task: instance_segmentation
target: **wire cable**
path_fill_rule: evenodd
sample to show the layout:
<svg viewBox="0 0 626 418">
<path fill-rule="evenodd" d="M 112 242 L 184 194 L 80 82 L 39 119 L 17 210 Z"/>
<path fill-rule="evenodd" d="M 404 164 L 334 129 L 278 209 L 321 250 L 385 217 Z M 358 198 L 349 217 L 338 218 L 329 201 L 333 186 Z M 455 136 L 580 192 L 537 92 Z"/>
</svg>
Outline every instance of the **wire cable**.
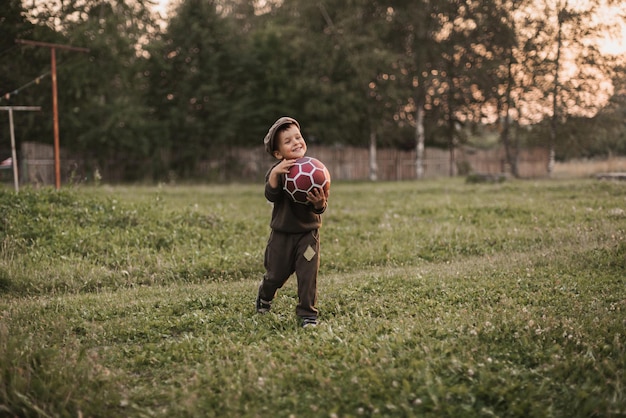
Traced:
<svg viewBox="0 0 626 418">
<path fill-rule="evenodd" d="M 0 101 L 5 100 L 9 100 L 11 96 L 18 95 L 20 91 L 32 85 L 33 84 L 39 84 L 43 78 L 50 75 L 51 71 L 48 71 L 25 84 L 20 87 L 9 92 L 3 93 L 0 97 Z"/>
</svg>

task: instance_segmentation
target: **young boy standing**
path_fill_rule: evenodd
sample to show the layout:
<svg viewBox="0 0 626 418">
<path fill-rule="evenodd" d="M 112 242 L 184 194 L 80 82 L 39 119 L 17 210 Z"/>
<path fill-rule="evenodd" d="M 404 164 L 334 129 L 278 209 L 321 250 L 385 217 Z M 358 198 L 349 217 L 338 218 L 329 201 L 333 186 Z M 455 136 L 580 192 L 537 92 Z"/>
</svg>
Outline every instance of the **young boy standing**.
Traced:
<svg viewBox="0 0 626 418">
<path fill-rule="evenodd" d="M 298 302 L 295 313 L 301 318 L 303 327 L 316 326 L 318 312 L 316 308 L 317 294 L 317 277 L 320 263 L 319 254 L 320 249 L 319 232 L 322 223 L 321 216 L 327 208 L 328 193 L 316 188 L 307 196 L 308 204 L 293 202 L 283 190 L 284 176 L 297 159 L 305 156 L 307 145 L 300 131 L 300 125 L 295 119 L 288 117 L 281 117 L 272 125 L 264 139 L 265 150 L 278 160 L 269 170 L 265 179 L 265 198 L 274 204 L 270 225 L 271 231 L 265 252 L 264 265 L 266 272 L 259 287 L 256 302 L 257 313 L 265 313 L 269 311 L 276 293 L 294 272 L 297 276 Z"/>
</svg>

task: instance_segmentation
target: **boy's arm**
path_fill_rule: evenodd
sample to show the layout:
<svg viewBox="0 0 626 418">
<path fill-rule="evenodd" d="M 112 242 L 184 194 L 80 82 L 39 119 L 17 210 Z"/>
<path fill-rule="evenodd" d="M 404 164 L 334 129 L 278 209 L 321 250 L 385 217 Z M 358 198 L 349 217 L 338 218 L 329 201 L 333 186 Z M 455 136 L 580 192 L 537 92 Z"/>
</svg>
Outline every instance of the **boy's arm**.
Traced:
<svg viewBox="0 0 626 418">
<path fill-rule="evenodd" d="M 288 174 L 289 170 L 295 163 L 297 159 L 283 159 L 271 169 L 268 175 L 267 181 L 270 186 L 275 189 L 280 187 L 281 183 L 280 179 L 281 175 Z"/>
<path fill-rule="evenodd" d="M 276 188 L 272 188 L 269 182 L 266 182 L 265 187 L 265 194 L 264 192 L 266 199 L 270 202 L 276 202 L 282 198 L 282 188 L 278 187 Z"/>
<path fill-rule="evenodd" d="M 271 168 L 266 177 L 265 198 L 271 202 L 275 202 L 282 197 L 282 183 L 281 176 L 288 173 L 290 167 L 294 165 L 296 160 L 294 159 L 288 160 L 284 159 Z"/>
</svg>

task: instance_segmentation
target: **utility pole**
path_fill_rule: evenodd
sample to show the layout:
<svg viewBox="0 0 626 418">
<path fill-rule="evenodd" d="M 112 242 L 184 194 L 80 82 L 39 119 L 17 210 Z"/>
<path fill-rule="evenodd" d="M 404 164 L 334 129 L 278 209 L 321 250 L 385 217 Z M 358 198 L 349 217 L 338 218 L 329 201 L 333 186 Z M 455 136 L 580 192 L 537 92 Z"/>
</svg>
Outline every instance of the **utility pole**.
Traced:
<svg viewBox="0 0 626 418">
<path fill-rule="evenodd" d="M 57 190 L 59 190 L 61 182 L 60 167 L 60 147 L 58 117 L 57 83 L 56 64 L 56 49 L 59 49 L 86 53 L 90 50 L 86 48 L 44 42 L 16 39 L 16 43 L 26 45 L 50 48 L 51 54 L 51 67 L 52 89 L 53 111 L 54 146 L 55 185 Z"/>
<path fill-rule="evenodd" d="M 38 107 L 18 106 L 0 106 L 0 110 L 5 110 L 9 112 L 10 132 L 11 141 L 12 157 L 12 163 L 14 183 L 15 192 L 19 192 L 18 164 L 16 150 L 14 129 L 13 116 L 13 111 L 38 111 L 42 108 Z"/>
</svg>

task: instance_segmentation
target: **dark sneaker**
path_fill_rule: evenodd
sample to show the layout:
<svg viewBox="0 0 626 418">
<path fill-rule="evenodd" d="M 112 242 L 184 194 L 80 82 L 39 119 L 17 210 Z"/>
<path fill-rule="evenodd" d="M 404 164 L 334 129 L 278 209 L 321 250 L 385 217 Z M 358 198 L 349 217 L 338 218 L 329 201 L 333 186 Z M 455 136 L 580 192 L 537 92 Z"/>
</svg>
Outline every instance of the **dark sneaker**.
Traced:
<svg viewBox="0 0 626 418">
<path fill-rule="evenodd" d="M 317 320 L 317 318 L 313 317 L 304 317 L 302 320 L 302 326 L 303 328 L 312 327 L 316 327 L 318 323 Z"/>
<path fill-rule="evenodd" d="M 270 311 L 271 307 L 271 301 L 268 301 L 261 299 L 260 294 L 260 286 L 257 294 L 256 303 L 256 307 L 257 313 L 264 314 Z"/>
</svg>

